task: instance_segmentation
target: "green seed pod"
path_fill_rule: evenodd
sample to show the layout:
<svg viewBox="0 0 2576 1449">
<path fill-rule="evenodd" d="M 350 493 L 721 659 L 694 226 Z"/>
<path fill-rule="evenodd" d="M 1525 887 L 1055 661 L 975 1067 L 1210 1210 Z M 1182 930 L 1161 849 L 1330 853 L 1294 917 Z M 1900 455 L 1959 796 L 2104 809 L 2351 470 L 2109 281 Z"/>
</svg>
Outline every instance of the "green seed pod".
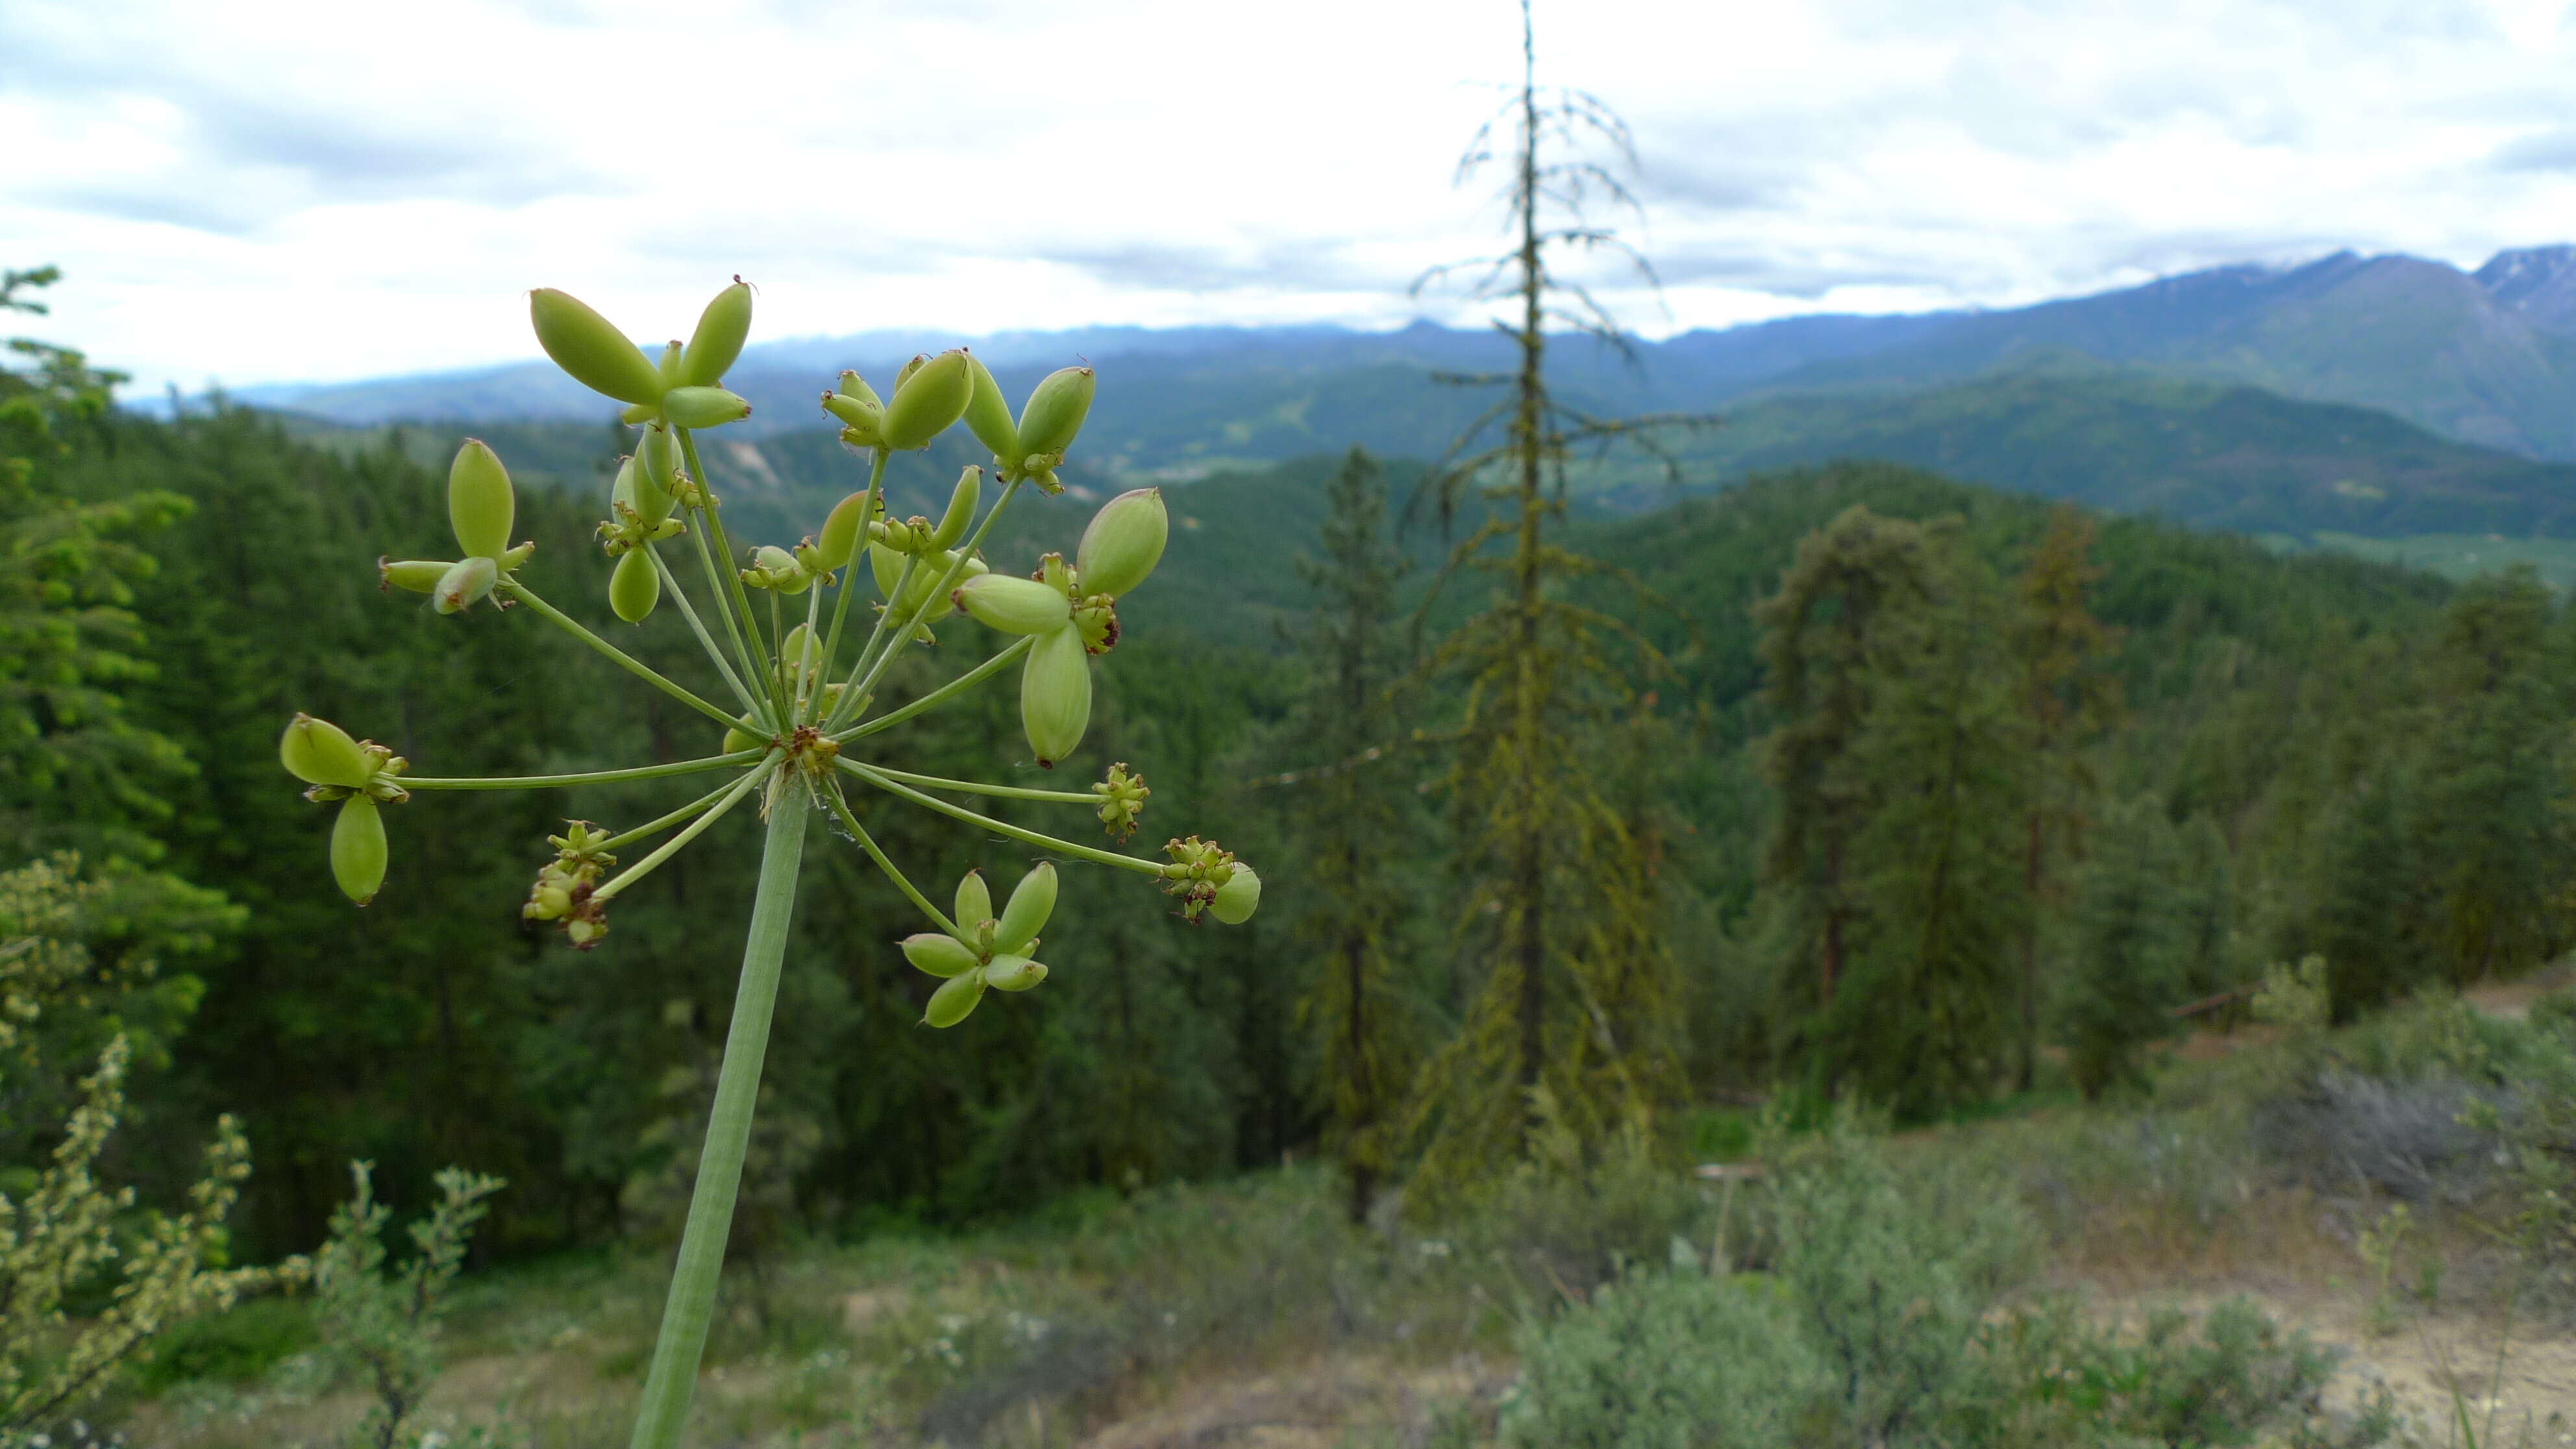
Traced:
<svg viewBox="0 0 2576 1449">
<path fill-rule="evenodd" d="M 845 424 L 842 440 L 854 446 L 883 447 L 883 407 L 872 398 L 862 399 L 839 393 L 824 393 L 821 404 L 827 412 Z"/>
<path fill-rule="evenodd" d="M 793 678 L 811 674 L 821 663 L 822 641 L 801 623 L 793 627 L 782 641 L 779 648 L 781 667 Z"/>
<path fill-rule="evenodd" d="M 623 524 L 630 511 L 641 514 L 636 494 L 638 469 L 634 457 L 630 455 L 620 460 L 619 468 L 612 481 L 610 518 L 614 523 Z"/>
<path fill-rule="evenodd" d="M 922 364 L 901 381 L 883 414 L 882 433 L 886 447 L 898 450 L 919 450 L 962 416 L 974 389 L 966 352 L 952 349 Z"/>
<path fill-rule="evenodd" d="M 963 417 L 972 432 L 997 459 L 1012 460 L 1023 454 L 1007 402 L 988 369 L 970 353 L 967 360 L 973 389 Z"/>
<path fill-rule="evenodd" d="M 333 723 L 298 712 L 286 727 L 280 743 L 280 762 L 290 774 L 310 784 L 356 789 L 363 788 L 375 773 L 375 765 L 352 737 Z"/>
<path fill-rule="evenodd" d="M 458 562 L 445 573 L 433 590 L 433 606 L 440 614 L 454 614 L 469 608 L 489 594 L 498 580 L 497 562 L 489 557 L 472 557 Z"/>
<path fill-rule="evenodd" d="M 526 540 L 502 553 L 495 560 L 499 574 L 507 576 L 525 563 L 535 550 L 535 540 Z"/>
<path fill-rule="evenodd" d="M 871 572 L 879 593 L 891 602 L 901 573 L 904 555 L 881 544 L 871 542 L 867 549 Z"/>
<path fill-rule="evenodd" d="M 381 888 L 388 862 L 387 840 L 376 800 L 358 793 L 345 799 L 335 824 L 330 845 L 330 864 L 339 887 L 359 906 L 366 906 Z"/>
<path fill-rule="evenodd" d="M 662 399 L 662 415 L 674 426 L 690 428 L 711 428 L 747 417 L 752 411 L 751 404 L 740 396 L 720 388 L 705 386 L 689 386 L 671 389 Z"/>
<path fill-rule="evenodd" d="M 1001 632 L 1017 635 L 1041 635 L 1070 626 L 1071 603 L 1063 593 L 1035 580 L 991 573 L 968 579 L 951 592 L 955 603 L 978 621 Z"/>
<path fill-rule="evenodd" d="M 387 589 L 398 588 L 426 594 L 433 591 L 438 581 L 453 565 L 453 561 L 395 561 L 379 559 L 380 586 Z"/>
<path fill-rule="evenodd" d="M 1051 863 L 1040 862 L 1027 873 L 1015 888 L 996 927 L 994 941 L 996 951 L 1013 953 L 1024 952 L 1035 939 L 1049 917 L 1056 902 L 1058 890 L 1057 874 Z"/>
<path fill-rule="evenodd" d="M 1048 967 L 1019 954 L 999 954 L 982 968 L 982 976 L 987 985 L 993 989 L 1009 992 L 1017 992 L 1031 989 L 1047 977 Z"/>
<path fill-rule="evenodd" d="M 645 429 L 636 459 L 638 466 L 633 502 L 642 521 L 648 525 L 659 524 L 670 513 L 678 483 L 678 449 L 669 428 L 656 422 Z"/>
<path fill-rule="evenodd" d="M 1251 918 L 1258 906 L 1261 890 L 1260 878 L 1250 867 L 1237 864 L 1228 880 L 1216 890 L 1211 909 L 1220 922 L 1231 925 L 1239 925 Z"/>
<path fill-rule="evenodd" d="M 452 528 L 462 554 L 496 559 L 509 549 L 514 516 L 514 491 L 508 473 L 496 454 L 479 440 L 467 438 L 456 454 L 450 469 L 448 499 Z"/>
<path fill-rule="evenodd" d="M 592 308 L 558 289 L 540 288 L 531 292 L 531 316 L 540 345 L 565 373 L 596 391 L 625 402 L 650 406 L 658 403 L 667 388 L 659 372 L 631 340 Z"/>
<path fill-rule="evenodd" d="M 1041 767 L 1050 768 L 1077 748 L 1087 727 L 1092 690 L 1088 658 L 1078 631 L 1067 627 L 1039 637 L 1024 666 L 1021 702 L 1025 734 Z"/>
<path fill-rule="evenodd" d="M 882 400 L 855 370 L 843 370 L 838 377 L 838 390 L 842 395 L 859 401 L 873 408 L 882 409 Z"/>
<path fill-rule="evenodd" d="M 828 570 L 836 571 L 849 564 L 868 506 L 868 493 L 853 492 L 833 508 L 820 531 L 816 546 L 816 563 Z"/>
<path fill-rule="evenodd" d="M 962 931 L 972 932 L 981 923 L 995 918 L 988 886 L 978 870 L 970 870 L 958 885 L 955 897 L 955 922 Z"/>
<path fill-rule="evenodd" d="M 972 466 L 963 469 L 942 519 L 933 531 L 929 541 L 931 547 L 944 550 L 956 544 L 965 534 L 980 503 L 980 484 L 982 469 Z"/>
<path fill-rule="evenodd" d="M 738 717 L 736 726 L 728 729 L 721 742 L 720 753 L 731 754 L 765 745 L 769 742 L 763 737 L 752 732 L 756 727 L 750 715 L 746 714 Z"/>
<path fill-rule="evenodd" d="M 620 557 L 613 572 L 608 593 L 613 612 L 622 620 L 630 624 L 640 624 L 657 606 L 662 584 L 660 574 L 648 554 L 646 545 L 631 550 Z"/>
<path fill-rule="evenodd" d="M 982 971 L 972 971 L 948 979 L 935 991 L 927 1005 L 923 1021 L 933 1028 L 950 1028 L 965 1019 L 979 1002 L 986 985 Z"/>
<path fill-rule="evenodd" d="M 666 389 L 684 385 L 683 360 L 683 344 L 675 339 L 667 343 L 663 352 L 657 361 L 656 368 Z"/>
<path fill-rule="evenodd" d="M 732 284 L 719 292 L 704 308 L 686 348 L 681 368 L 684 384 L 710 388 L 718 383 L 740 354 L 752 320 L 753 290 L 737 276 Z"/>
<path fill-rule="evenodd" d="M 900 944 L 908 961 L 927 974 L 942 978 L 953 978 L 976 969 L 982 964 L 976 954 L 953 937 L 935 932 L 909 936 Z"/>
<path fill-rule="evenodd" d="M 949 550 L 944 552 L 924 554 L 915 568 L 912 577 L 894 606 L 897 615 L 907 617 L 921 613 L 932 603 L 932 593 L 959 564 L 957 551 Z M 960 577 L 961 583 L 989 575 L 989 568 L 979 559 L 966 559 Z"/>
<path fill-rule="evenodd" d="M 917 354 L 899 368 L 894 380 L 892 391 L 899 393 L 912 376 L 930 361 L 930 354 Z"/>
<path fill-rule="evenodd" d="M 1169 530 L 1168 514 L 1158 488 L 1148 487 L 1121 494 L 1102 507 L 1089 523 L 1078 547 L 1077 566 L 1083 591 L 1123 597 L 1151 573 L 1166 545 Z"/>
<path fill-rule="evenodd" d="M 1070 367 L 1058 370 L 1040 381 L 1024 405 L 1018 424 L 1016 441 L 1025 454 L 1061 454 L 1074 440 L 1086 417 L 1095 389 L 1095 374 L 1090 367 Z"/>
</svg>

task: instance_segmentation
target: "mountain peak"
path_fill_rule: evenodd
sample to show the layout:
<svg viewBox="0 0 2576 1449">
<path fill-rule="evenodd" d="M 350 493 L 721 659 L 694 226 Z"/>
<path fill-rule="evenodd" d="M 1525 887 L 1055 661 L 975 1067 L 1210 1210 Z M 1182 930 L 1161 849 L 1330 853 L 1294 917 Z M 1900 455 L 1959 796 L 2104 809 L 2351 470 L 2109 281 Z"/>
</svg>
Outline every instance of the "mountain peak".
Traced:
<svg viewBox="0 0 2576 1449">
<path fill-rule="evenodd" d="M 2496 303 L 2523 315 L 2534 326 L 2565 332 L 2576 332 L 2576 245 L 2562 243 L 2499 252 L 2476 271 L 2474 278 Z"/>
</svg>

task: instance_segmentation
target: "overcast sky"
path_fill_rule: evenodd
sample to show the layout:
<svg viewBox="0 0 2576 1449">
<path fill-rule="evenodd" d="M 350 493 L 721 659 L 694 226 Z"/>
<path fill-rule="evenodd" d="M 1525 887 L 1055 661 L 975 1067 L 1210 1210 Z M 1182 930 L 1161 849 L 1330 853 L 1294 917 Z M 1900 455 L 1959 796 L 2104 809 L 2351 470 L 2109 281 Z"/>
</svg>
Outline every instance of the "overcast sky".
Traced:
<svg viewBox="0 0 2576 1449">
<path fill-rule="evenodd" d="M 1458 320 L 1464 299 L 1405 295 L 1424 265 L 1488 246 L 1500 216 L 1484 183 L 1452 187 L 1455 155 L 1519 64 L 1510 0 L 1198 0 L 688 3 L 636 0 L 400 6 L 199 0 L 0 0 L 0 265 L 61 264 L 55 316 L 0 325 L 75 344 L 153 385 L 359 377 L 533 356 L 521 293 L 562 285 L 648 338 L 684 332 L 702 298 L 736 271 L 762 286 L 761 338 L 928 325 L 963 333 L 1097 323 Z M 2231 260 L 2297 260 L 2345 246 L 2475 263 L 2497 248 L 2576 239 L 2576 42 L 2558 0 L 1947 0 L 1537 0 L 1541 79 L 1595 91 L 1634 126 L 1647 217 L 1630 232 L 1663 271 L 1665 303 L 1627 296 L 1628 320 L 1650 334 L 1801 312 L 2018 304 Z"/>
</svg>

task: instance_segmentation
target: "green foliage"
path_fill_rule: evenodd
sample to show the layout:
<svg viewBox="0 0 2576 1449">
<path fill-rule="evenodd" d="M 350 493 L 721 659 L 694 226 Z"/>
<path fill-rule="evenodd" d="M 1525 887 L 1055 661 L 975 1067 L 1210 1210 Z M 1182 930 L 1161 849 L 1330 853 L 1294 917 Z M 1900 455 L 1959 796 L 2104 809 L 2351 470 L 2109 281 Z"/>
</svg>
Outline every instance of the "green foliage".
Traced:
<svg viewBox="0 0 2576 1449">
<path fill-rule="evenodd" d="M 1375 463 L 1355 449 L 1328 487 L 1332 510 L 1321 529 L 1322 559 L 1304 563 L 1304 572 L 1322 597 L 1308 635 L 1309 683 L 1282 730 L 1309 761 L 1284 803 L 1296 820 L 1295 840 L 1277 877 L 1310 903 L 1298 928 L 1313 957 L 1299 1015 L 1316 1045 L 1320 1094 L 1332 1115 L 1331 1141 L 1349 1176 L 1351 1221 L 1362 1222 L 1379 1187 L 1400 1164 L 1402 1113 L 1421 1051 L 1418 1009 L 1405 989 L 1406 928 L 1422 881 L 1410 867 L 1425 840 L 1395 765 L 1399 717 L 1389 696 L 1401 673 L 1394 592 L 1405 565 L 1384 540 L 1384 486 Z"/>
<path fill-rule="evenodd" d="M 393 1214 L 373 1196 L 372 1163 L 351 1164 L 352 1196 L 333 1215 L 329 1238 L 313 1259 L 312 1275 L 325 1352 L 364 1376 L 375 1401 L 352 1440 L 371 1449 L 410 1449 L 418 1437 L 406 1431 L 438 1369 L 437 1341 L 448 1288 L 461 1268 L 471 1233 L 488 1209 L 485 1200 L 505 1186 L 501 1180 L 448 1167 L 435 1176 L 441 1199 L 407 1230 L 415 1252 L 399 1267 L 388 1272 L 383 1234 Z"/>
<path fill-rule="evenodd" d="M 13 1103 L 13 1129 L 0 1163 L 0 1445 L 17 1446 L 97 1392 L 121 1365 L 148 1351 L 158 1333 L 193 1316 L 226 1307 L 242 1294 L 299 1276 L 295 1264 L 277 1270 L 225 1266 L 227 1218 L 249 1173 L 249 1144 L 233 1118 L 220 1118 L 182 1212 L 138 1211 L 136 1191 L 100 1180 L 100 1157 L 127 1110 L 124 1084 L 132 1052 L 129 1036 L 117 1030 L 96 1048 L 95 1067 L 73 1086 L 66 1112 L 57 1117 L 44 1079 L 60 1067 L 46 1049 L 70 1046 L 88 1061 L 89 1035 L 116 1022 L 110 1006 L 142 999 L 155 972 L 148 958 L 128 954 L 102 970 L 87 945 L 116 894 L 74 880 L 72 863 L 41 863 L 0 876 L 0 1046 L 0 1084 Z M 91 1033 L 67 1032 L 48 1015 L 56 1007 Z M 144 1024 L 169 1014 L 143 1011 Z M 69 1310 L 84 1299 L 77 1323 Z"/>
<path fill-rule="evenodd" d="M 2191 1446 L 2250 1443 L 2263 1430 L 2315 1449 L 2388 1443 L 2396 1425 L 2385 1403 L 2340 1428 L 2317 1412 L 2333 1358 L 2241 1301 L 2222 1303 L 2202 1318 L 2160 1311 L 2137 1330 L 2096 1323 L 2073 1302 L 2023 1297 L 2033 1225 L 1965 1172 L 1901 1173 L 1845 1119 L 1779 1153 L 1782 1167 L 1759 1194 L 1761 1274 L 1637 1273 L 1600 1289 L 1580 1308 L 1522 1331 L 1523 1377 L 1503 1419 L 1521 1443 L 1623 1446 L 1845 1444 L 2039 1449 L 2050 1445 Z"/>
<path fill-rule="evenodd" d="M 2183 1027 L 2170 1013 L 2185 997 L 2191 932 L 2179 886 L 2181 845 L 2154 800 L 2137 800 L 2114 808 L 2096 837 L 2096 852 L 2083 873 L 2074 909 L 2073 958 L 2056 1009 L 2072 1075 L 2088 1100 L 2140 1079 L 2142 1047 L 2177 1035 Z"/>
</svg>

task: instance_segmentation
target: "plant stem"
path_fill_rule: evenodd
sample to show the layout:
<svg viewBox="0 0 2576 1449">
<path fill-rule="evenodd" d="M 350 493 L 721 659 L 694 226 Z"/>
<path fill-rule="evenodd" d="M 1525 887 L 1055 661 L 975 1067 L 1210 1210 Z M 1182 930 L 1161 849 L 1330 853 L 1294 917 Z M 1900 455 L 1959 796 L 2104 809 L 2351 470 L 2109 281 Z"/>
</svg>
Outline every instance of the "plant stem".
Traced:
<svg viewBox="0 0 2576 1449">
<path fill-rule="evenodd" d="M 591 772 L 513 777 L 394 777 L 395 783 L 413 790 L 487 790 L 560 787 L 668 777 L 703 772 L 731 765 L 756 763 L 765 752 L 766 746 L 728 754 L 649 766 L 631 767 Z"/>
<path fill-rule="evenodd" d="M 793 908 L 809 810 L 807 792 L 792 788 L 779 791 L 770 812 L 760 875 L 733 1014 L 686 1225 L 631 1444 L 632 1449 L 679 1449 L 715 1300 L 757 1096 Z"/>
<path fill-rule="evenodd" d="M 873 629 L 855 659 L 841 697 L 828 714 L 823 727 L 827 733 L 840 727 L 865 701 L 857 688 L 868 661 L 887 631 L 896 603 L 903 595 L 918 561 L 918 556 L 906 555 L 889 596 L 879 608 Z M 844 587 L 854 587 L 857 564 L 855 554 L 850 580 Z"/>
<path fill-rule="evenodd" d="M 874 684 L 897 652 L 908 643 L 912 628 L 947 604 L 951 593 L 965 575 L 968 563 L 974 558 L 982 540 L 1015 496 L 1022 480 L 1013 479 L 973 533 L 956 552 L 956 561 L 908 619 L 904 621 L 853 691 L 863 696 Z"/>
<path fill-rule="evenodd" d="M 838 588 L 832 623 L 821 660 L 815 672 L 818 683 L 829 680 L 837 660 L 837 650 L 861 567 L 865 564 L 868 545 L 867 524 L 873 520 L 877 499 L 881 496 L 882 480 L 890 454 L 888 448 L 875 448 L 866 493 L 870 501 L 863 506 L 863 514 L 851 555 L 840 570 Z"/>
<path fill-rule="evenodd" d="M 694 441 L 693 431 L 685 428 L 674 428 L 684 456 L 701 493 L 703 523 L 725 560 L 718 586 L 729 590 L 735 611 L 739 614 L 742 628 L 762 651 L 776 641 L 761 641 L 740 576 L 740 568 L 720 518 L 720 511 Z M 788 719 L 786 702 L 783 696 L 776 696 L 782 731 Z M 756 660 L 746 666 L 755 675 L 764 671 Z"/>
<path fill-rule="evenodd" d="M 851 810 L 837 786 L 828 795 L 828 803 L 842 824 L 871 859 L 907 897 L 947 934 L 964 939 L 959 927 L 922 894 L 882 851 Z"/>
<path fill-rule="evenodd" d="M 1067 842 L 973 812 L 909 788 L 874 768 L 842 757 L 834 762 L 840 768 L 888 792 L 944 814 L 1019 841 L 1078 858 L 1167 879 L 1164 866 L 1151 861 Z"/>
<path fill-rule="evenodd" d="M 778 751 L 772 749 L 772 760 L 759 769 L 748 772 L 731 786 L 715 805 L 677 835 L 636 863 L 596 889 L 592 898 L 603 901 L 612 899 L 630 885 L 648 875 L 720 819 L 752 789 L 770 777 Z"/>
<path fill-rule="evenodd" d="M 714 640 L 691 603 L 677 574 L 648 542 L 646 548 L 669 593 L 708 656 L 748 712 L 757 720 L 763 716 L 764 707 L 750 692 Z"/>
<path fill-rule="evenodd" d="M 1034 645 L 1034 636 L 1024 636 L 972 670 L 900 708 L 833 735 L 836 741 L 844 742 L 876 733 L 938 706 L 996 672 L 1029 650 Z"/>
<path fill-rule="evenodd" d="M 631 657 L 539 597 L 524 585 L 510 579 L 501 585 L 512 597 L 662 691 L 730 728 L 736 722 L 722 710 Z"/>
<path fill-rule="evenodd" d="M 598 845 L 598 849 L 605 851 L 615 850 L 687 820 L 714 806 L 733 789 L 736 782 L 728 782 L 698 799 L 647 824 L 622 832 Z"/>
<path fill-rule="evenodd" d="M 923 788 L 1037 801 L 1099 805 L 1102 797 L 1093 793 L 1038 789 L 924 775 L 898 770 L 879 764 L 871 764 L 870 768 L 892 779 Z"/>
</svg>

